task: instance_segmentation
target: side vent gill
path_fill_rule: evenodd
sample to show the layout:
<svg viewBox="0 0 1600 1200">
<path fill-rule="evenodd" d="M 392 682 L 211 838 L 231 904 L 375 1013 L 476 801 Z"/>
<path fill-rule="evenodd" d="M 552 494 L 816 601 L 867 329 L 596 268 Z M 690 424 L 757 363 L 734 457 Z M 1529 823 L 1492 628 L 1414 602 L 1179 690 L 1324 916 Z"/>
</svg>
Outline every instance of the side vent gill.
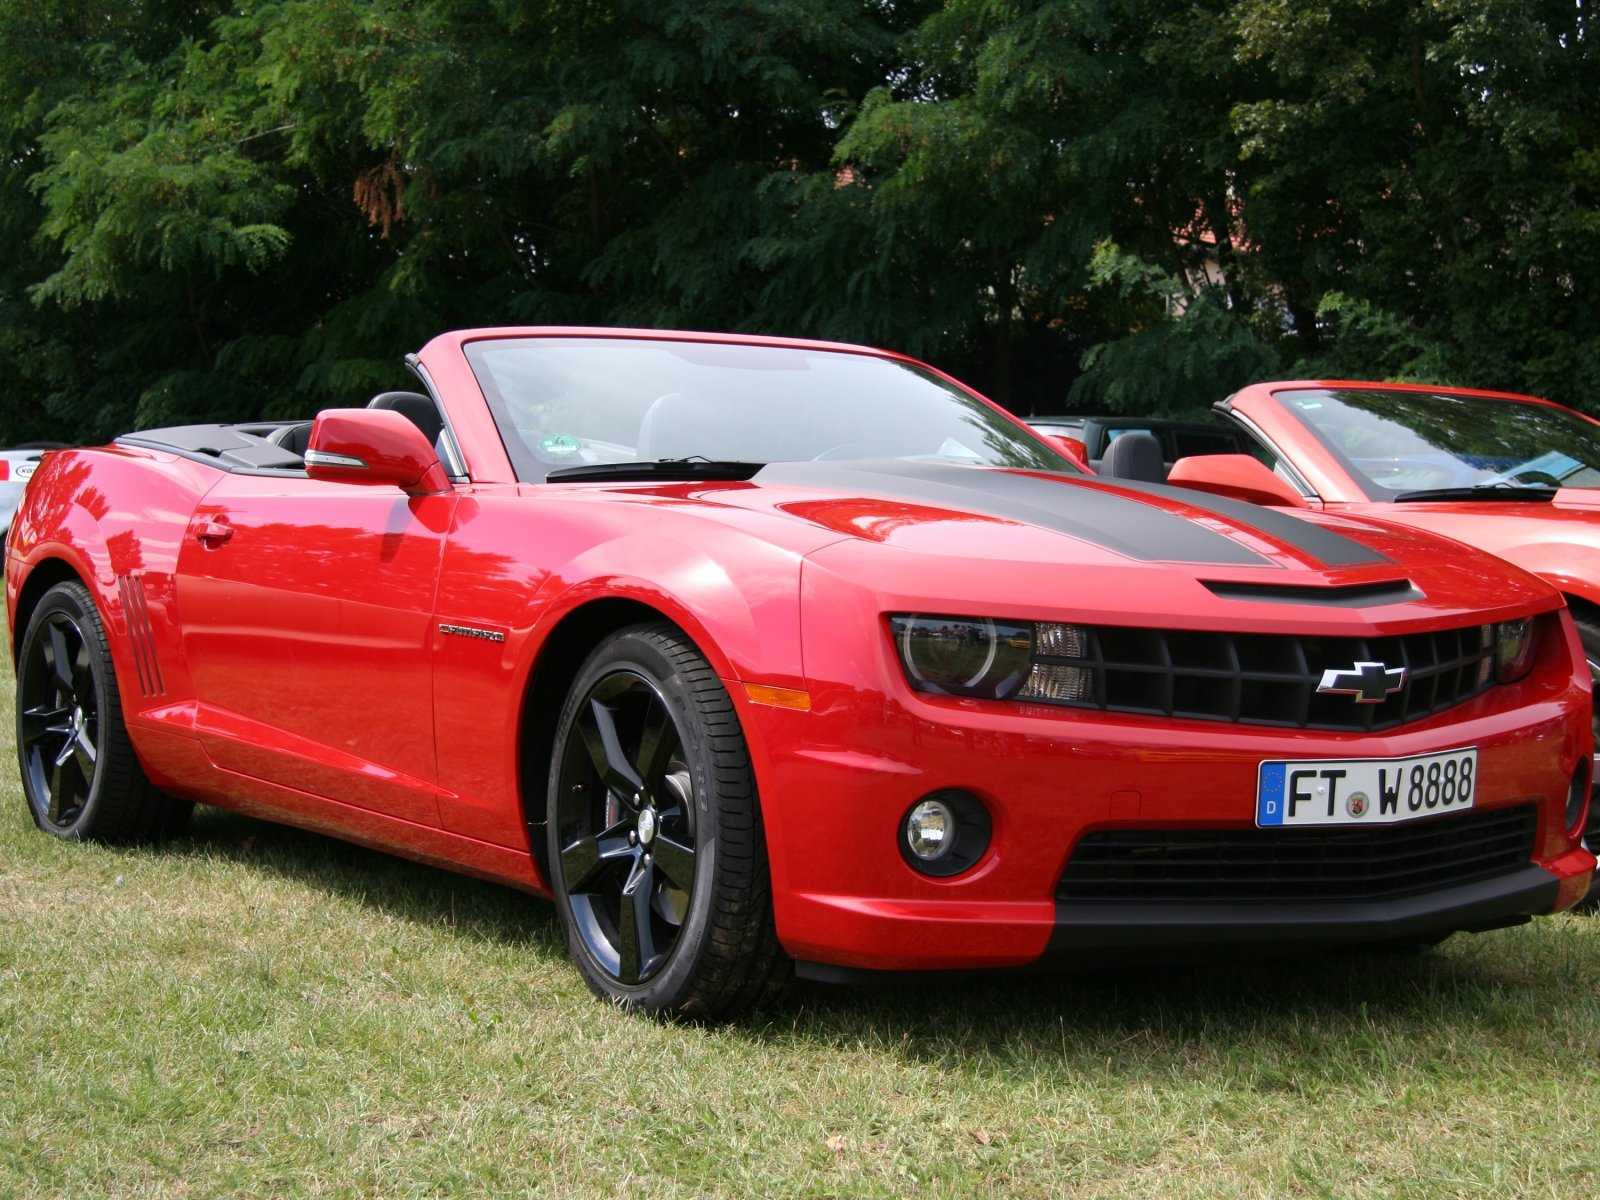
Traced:
<svg viewBox="0 0 1600 1200">
<path fill-rule="evenodd" d="M 141 691 L 145 697 L 159 696 L 166 690 L 156 650 L 155 638 L 151 624 L 142 573 L 131 573 L 118 576 L 118 586 Z"/>
</svg>

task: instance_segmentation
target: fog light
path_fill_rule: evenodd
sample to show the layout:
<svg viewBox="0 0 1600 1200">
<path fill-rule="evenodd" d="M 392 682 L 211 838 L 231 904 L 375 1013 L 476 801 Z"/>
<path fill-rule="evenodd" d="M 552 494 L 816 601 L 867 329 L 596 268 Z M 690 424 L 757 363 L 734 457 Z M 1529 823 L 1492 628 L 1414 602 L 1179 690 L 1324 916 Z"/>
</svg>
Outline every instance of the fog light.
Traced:
<svg viewBox="0 0 1600 1200">
<path fill-rule="evenodd" d="M 1589 765 L 1586 761 L 1580 763 L 1574 773 L 1570 784 L 1565 816 L 1567 830 L 1576 835 L 1584 818 L 1589 797 Z"/>
<path fill-rule="evenodd" d="M 961 790 L 947 789 L 923 797 L 906 811 L 900 822 L 899 842 L 903 859 L 919 873 L 937 876 L 951 876 L 967 870 L 983 856 L 989 845 L 992 827 L 988 810 L 977 796 Z"/>
<path fill-rule="evenodd" d="M 949 853 L 954 844 L 955 816 L 948 806 L 938 799 L 920 801 L 906 817 L 906 842 L 912 854 L 923 862 L 934 862 Z"/>
</svg>

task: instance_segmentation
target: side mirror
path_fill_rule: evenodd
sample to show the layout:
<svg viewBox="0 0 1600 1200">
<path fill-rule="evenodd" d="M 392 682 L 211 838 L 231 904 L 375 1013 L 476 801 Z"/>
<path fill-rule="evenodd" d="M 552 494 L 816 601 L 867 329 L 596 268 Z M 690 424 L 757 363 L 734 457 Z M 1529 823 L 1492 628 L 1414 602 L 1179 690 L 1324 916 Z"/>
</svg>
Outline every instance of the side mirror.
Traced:
<svg viewBox="0 0 1600 1200">
<path fill-rule="evenodd" d="M 1288 483 L 1252 456 L 1243 454 L 1221 454 L 1186 457 L 1175 462 L 1167 478 L 1168 485 L 1190 488 L 1267 506 L 1307 507 L 1305 499 Z"/>
<path fill-rule="evenodd" d="M 1077 465 L 1086 471 L 1093 473 L 1087 457 L 1085 444 L 1079 439 L 1064 435 L 1042 434 L 1046 441 L 1062 452 Z"/>
<path fill-rule="evenodd" d="M 316 415 L 304 457 L 308 478 L 337 482 L 395 486 L 413 496 L 448 491 L 450 481 L 435 452 L 415 425 L 397 411 L 377 409 L 328 409 Z"/>
</svg>

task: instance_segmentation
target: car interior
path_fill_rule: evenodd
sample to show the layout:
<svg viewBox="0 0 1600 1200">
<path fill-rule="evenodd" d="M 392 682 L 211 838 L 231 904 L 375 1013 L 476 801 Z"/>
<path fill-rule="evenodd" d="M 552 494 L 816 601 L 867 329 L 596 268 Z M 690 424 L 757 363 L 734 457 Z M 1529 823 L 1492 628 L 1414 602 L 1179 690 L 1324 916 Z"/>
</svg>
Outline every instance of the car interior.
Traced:
<svg viewBox="0 0 1600 1200">
<path fill-rule="evenodd" d="M 1116 464 L 1120 470 L 1126 462 L 1133 464 L 1129 469 L 1145 471 L 1144 475 L 1123 477 L 1144 479 L 1149 482 L 1161 482 L 1177 460 L 1194 456 L 1248 452 L 1252 449 L 1232 430 L 1180 423 L 1159 423 L 1146 428 L 1119 426 L 1101 418 L 1088 418 L 1085 425 L 1077 435 L 1091 452 L 1090 465 L 1099 474 L 1110 474 L 1104 464 L 1112 459 L 1111 451 L 1119 443 L 1131 437 L 1155 439 L 1162 468 L 1162 479 L 1148 479 L 1148 458 L 1142 451 L 1129 452 L 1128 458 Z M 1092 451 L 1101 450 L 1100 457 L 1094 457 Z"/>
<path fill-rule="evenodd" d="M 309 420 L 240 423 L 231 425 L 193 425 L 141 431 L 118 438 L 120 443 L 158 448 L 210 461 L 229 470 L 292 473 L 304 471 L 304 458 L 314 422 Z M 445 422 L 435 402 L 425 394 L 403 391 L 387 391 L 374 396 L 364 407 L 396 411 L 413 423 L 446 463 Z"/>
<path fill-rule="evenodd" d="M 436 446 L 444 427 L 443 418 L 431 397 L 419 393 L 404 391 L 387 391 L 374 396 L 365 407 L 372 409 L 384 409 L 398 412 L 417 426 L 429 443 Z M 269 435 L 267 441 L 293 454 L 303 456 L 307 448 L 313 423 L 312 419 L 281 425 Z"/>
<path fill-rule="evenodd" d="M 1154 434 L 1141 430 L 1130 430 L 1120 434 L 1111 441 L 1096 468 L 1100 476 L 1152 483 L 1165 483 L 1168 468 L 1163 459 L 1161 444 Z"/>
</svg>

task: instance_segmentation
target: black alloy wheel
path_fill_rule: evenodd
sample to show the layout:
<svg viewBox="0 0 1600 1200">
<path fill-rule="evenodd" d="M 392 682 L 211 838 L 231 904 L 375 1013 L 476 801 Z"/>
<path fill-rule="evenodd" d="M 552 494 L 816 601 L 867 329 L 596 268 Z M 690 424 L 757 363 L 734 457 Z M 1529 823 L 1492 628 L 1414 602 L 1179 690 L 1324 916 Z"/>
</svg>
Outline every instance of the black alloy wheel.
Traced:
<svg viewBox="0 0 1600 1200">
<path fill-rule="evenodd" d="M 692 778 L 683 757 L 683 738 L 659 690 L 644 676 L 623 668 L 601 677 L 581 699 L 563 757 L 556 818 L 561 832 L 561 874 L 577 931 L 594 960 L 622 985 L 639 985 L 658 972 L 678 942 L 695 885 L 695 827 Z"/>
<path fill-rule="evenodd" d="M 763 825 L 749 753 L 729 694 L 703 655 L 677 628 L 661 622 L 620 629 L 598 645 L 572 680 L 556 731 L 546 810 L 547 869 L 572 958 L 594 993 L 631 1010 L 704 1019 L 732 1017 L 778 994 L 791 968 L 776 939 Z"/>
<path fill-rule="evenodd" d="M 176 832 L 188 820 L 193 804 L 161 794 L 146 777 L 126 731 L 116 676 L 102 619 L 89 590 L 80 581 L 57 583 L 43 595 L 29 617 L 19 648 L 16 679 L 16 743 L 24 793 L 37 827 L 60 838 L 111 841 L 151 840 Z"/>
<path fill-rule="evenodd" d="M 98 771 L 100 717 L 95 668 L 81 627 L 70 613 L 58 609 L 45 615 L 39 635 L 31 638 L 19 675 L 18 741 L 24 775 L 36 809 L 48 825 L 63 832 L 75 826 L 92 794 Z"/>
</svg>

